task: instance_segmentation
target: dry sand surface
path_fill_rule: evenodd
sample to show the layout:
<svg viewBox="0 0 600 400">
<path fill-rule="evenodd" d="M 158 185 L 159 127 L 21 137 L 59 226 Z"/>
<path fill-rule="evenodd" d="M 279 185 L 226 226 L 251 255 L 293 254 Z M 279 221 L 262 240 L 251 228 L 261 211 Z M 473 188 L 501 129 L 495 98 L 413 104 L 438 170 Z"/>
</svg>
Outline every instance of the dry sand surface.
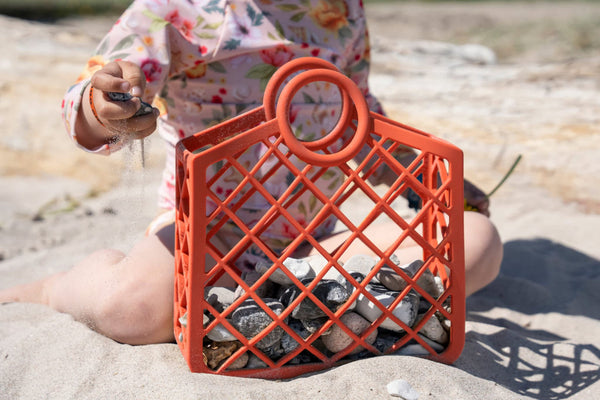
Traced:
<svg viewBox="0 0 600 400">
<path fill-rule="evenodd" d="M 367 5 L 373 49 L 372 88 L 392 118 L 445 138 L 465 151 L 465 175 L 487 191 L 495 185 L 520 153 L 524 157 L 513 175 L 492 198 L 492 218 L 503 237 L 505 256 L 500 276 L 492 285 L 468 298 L 466 343 L 462 356 L 452 367 L 415 357 L 387 356 L 354 362 L 330 370 L 285 381 L 232 378 L 190 373 L 176 345 L 124 346 L 105 338 L 67 316 L 42 306 L 26 304 L 0 304 L 0 399 L 166 398 L 171 399 L 221 398 L 226 399 L 387 399 L 386 384 L 395 379 L 406 379 L 423 399 L 600 399 L 600 244 L 597 233 L 600 220 L 600 3 L 570 3 L 397 4 Z M 113 246 L 125 251 L 138 239 L 155 211 L 155 189 L 160 173 L 162 145 L 158 139 L 146 140 L 146 169 L 141 169 L 137 147 L 109 158 L 88 155 L 71 145 L 60 122 L 59 107 L 63 92 L 77 74 L 113 19 L 101 18 L 41 24 L 0 17 L 0 185 L 0 289 L 66 269 L 94 249 Z"/>
</svg>

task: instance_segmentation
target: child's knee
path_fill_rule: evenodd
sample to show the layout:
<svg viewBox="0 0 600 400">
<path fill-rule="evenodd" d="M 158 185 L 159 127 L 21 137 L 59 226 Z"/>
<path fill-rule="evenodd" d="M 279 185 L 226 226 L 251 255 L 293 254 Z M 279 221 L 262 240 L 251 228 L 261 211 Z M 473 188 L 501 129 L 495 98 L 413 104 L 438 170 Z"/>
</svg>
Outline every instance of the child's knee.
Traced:
<svg viewBox="0 0 600 400">
<path fill-rule="evenodd" d="M 172 337 L 172 303 L 159 302 L 154 299 L 152 293 L 148 292 L 144 294 L 139 293 L 133 293 L 125 287 L 123 287 L 111 293 L 99 303 L 95 313 L 96 324 L 95 329 L 116 341 L 129 344 L 143 344 L 170 341 Z"/>
<path fill-rule="evenodd" d="M 465 239 L 466 265 L 478 269 L 480 277 L 489 282 L 493 281 L 498 275 L 503 256 L 503 245 L 498 231 L 492 222 L 486 216 L 473 212 L 465 212 Z"/>
</svg>

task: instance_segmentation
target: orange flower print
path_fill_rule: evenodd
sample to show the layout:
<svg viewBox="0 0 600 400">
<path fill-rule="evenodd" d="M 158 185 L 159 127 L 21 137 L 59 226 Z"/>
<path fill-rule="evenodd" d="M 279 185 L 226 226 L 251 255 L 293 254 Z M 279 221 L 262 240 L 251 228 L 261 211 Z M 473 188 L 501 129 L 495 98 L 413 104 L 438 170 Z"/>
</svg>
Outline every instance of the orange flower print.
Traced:
<svg viewBox="0 0 600 400">
<path fill-rule="evenodd" d="M 165 98 L 157 96 L 156 96 L 153 101 L 152 105 L 155 107 L 159 110 L 161 116 L 167 114 L 168 110 L 167 102 Z"/>
<path fill-rule="evenodd" d="M 105 65 L 105 61 L 102 55 L 96 55 L 88 59 L 87 63 L 82 72 L 78 77 L 76 82 L 81 82 L 81 81 L 90 77 L 97 71 L 101 69 Z"/>
<path fill-rule="evenodd" d="M 207 70 L 206 63 L 203 62 L 203 60 L 197 60 L 195 63 L 194 67 L 192 67 L 184 71 L 186 76 L 189 78 L 199 78 L 203 77 L 206 73 Z"/>
<path fill-rule="evenodd" d="M 324 0 L 320 0 L 317 6 L 310 11 L 309 15 L 315 23 L 326 29 L 336 32 L 340 29 L 348 25 L 347 16 L 348 11 L 345 2 L 341 0 L 334 0 L 328 1 Z"/>
<path fill-rule="evenodd" d="M 279 45 L 274 48 L 270 49 L 261 50 L 260 55 L 261 59 L 266 63 L 274 66 L 279 67 L 286 63 L 292 59 L 294 55 L 292 51 L 290 51 L 288 47 L 284 45 Z"/>
</svg>

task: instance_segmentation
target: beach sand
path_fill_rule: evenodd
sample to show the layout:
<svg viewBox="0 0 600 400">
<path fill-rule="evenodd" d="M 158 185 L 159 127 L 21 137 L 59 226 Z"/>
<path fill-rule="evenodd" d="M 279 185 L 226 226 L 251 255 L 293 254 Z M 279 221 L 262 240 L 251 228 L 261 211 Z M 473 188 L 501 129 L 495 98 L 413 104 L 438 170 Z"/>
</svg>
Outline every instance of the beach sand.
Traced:
<svg viewBox="0 0 600 400">
<path fill-rule="evenodd" d="M 423 399 L 600 399 L 600 247 L 597 234 L 600 222 L 600 55 L 593 34 L 588 43 L 581 27 L 600 22 L 600 5 L 591 3 L 491 3 L 477 4 L 387 4 L 366 6 L 371 28 L 373 68 L 371 87 L 393 119 L 449 140 L 465 150 L 465 176 L 485 190 L 491 190 L 520 153 L 523 157 L 515 172 L 492 198 L 491 217 L 502 236 L 505 254 L 499 279 L 467 300 L 466 343 L 461 357 L 451 366 L 416 357 L 384 356 L 349 363 L 335 368 L 287 380 L 273 381 L 190 373 L 177 345 L 124 346 L 100 335 L 68 316 L 36 304 L 0 304 L 0 399 L 388 399 L 387 383 L 404 378 Z M 160 139 L 146 139 L 146 168 L 141 168 L 139 146 L 108 158 L 89 155 L 75 148 L 64 133 L 59 114 L 62 95 L 111 23 L 110 17 L 46 24 L 34 23 L 0 17 L 2 59 L 0 63 L 0 217 L 0 289 L 65 270 L 92 251 L 107 246 L 126 251 L 142 235 L 148 221 L 156 214 L 155 193 L 162 162 Z M 580 49 L 571 48 L 561 38 L 575 36 Z M 466 43 L 484 43 L 487 47 L 459 46 Z"/>
</svg>

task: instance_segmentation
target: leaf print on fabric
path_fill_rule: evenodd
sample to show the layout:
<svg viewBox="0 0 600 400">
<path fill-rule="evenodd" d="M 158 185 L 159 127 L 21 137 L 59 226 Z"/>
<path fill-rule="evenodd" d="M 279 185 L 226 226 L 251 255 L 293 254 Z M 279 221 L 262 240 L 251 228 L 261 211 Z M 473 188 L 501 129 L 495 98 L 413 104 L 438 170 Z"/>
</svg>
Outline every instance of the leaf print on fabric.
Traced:
<svg viewBox="0 0 600 400">
<path fill-rule="evenodd" d="M 222 73 L 226 73 L 227 71 L 225 67 L 224 67 L 222 63 L 216 61 L 208 64 L 208 68 L 213 71 L 215 72 Z"/>
<path fill-rule="evenodd" d="M 110 51 L 110 53 L 113 53 L 129 47 L 133 44 L 135 39 L 139 35 L 133 34 L 132 34 L 125 37 L 118 42 Z"/>
<path fill-rule="evenodd" d="M 254 79 L 260 79 L 260 84 L 261 90 L 265 91 L 268 81 L 278 68 L 270 64 L 259 64 L 254 66 L 250 69 L 246 75 L 247 78 Z"/>
<path fill-rule="evenodd" d="M 207 5 L 203 7 L 204 10 L 209 13 L 224 13 L 224 9 L 220 7 L 218 7 L 220 0 L 210 0 Z"/>
<path fill-rule="evenodd" d="M 247 4 L 246 12 L 251 21 L 253 26 L 259 26 L 262 24 L 263 18 L 264 17 L 262 13 L 257 13 L 254 9 L 250 4 Z"/>
<path fill-rule="evenodd" d="M 305 11 L 294 14 L 291 18 L 290 16 L 290 20 L 294 22 L 299 22 L 305 17 L 306 13 L 307 12 L 303 12 Z"/>
<path fill-rule="evenodd" d="M 238 48 L 241 44 L 241 41 L 237 39 L 229 39 L 225 44 L 224 49 L 227 50 L 234 50 Z"/>
<path fill-rule="evenodd" d="M 212 118 L 208 118 L 202 120 L 206 127 L 211 127 L 229 119 L 233 116 L 231 111 L 229 107 L 225 105 L 221 105 L 221 110 L 213 110 L 212 114 Z"/>
<path fill-rule="evenodd" d="M 152 20 L 149 30 L 150 33 L 154 33 L 161 30 L 165 28 L 165 27 L 169 22 L 167 21 L 163 18 L 155 14 L 154 14 L 151 10 L 147 9 L 141 13 Z"/>
<path fill-rule="evenodd" d="M 263 13 L 258 13 L 248 4 L 245 12 L 237 11 L 237 13 L 233 7 L 228 19 L 225 18 L 227 26 L 225 30 L 231 33 L 231 39 L 227 42 L 231 48 L 234 44 L 233 40 L 235 39 L 240 42 L 237 46 L 246 46 L 253 47 L 265 42 L 265 30 L 257 28 L 263 24 Z"/>
<path fill-rule="evenodd" d="M 280 4 L 282 5 L 277 5 L 277 8 L 285 12 L 289 12 L 298 10 L 300 7 L 296 4 Z"/>
</svg>

